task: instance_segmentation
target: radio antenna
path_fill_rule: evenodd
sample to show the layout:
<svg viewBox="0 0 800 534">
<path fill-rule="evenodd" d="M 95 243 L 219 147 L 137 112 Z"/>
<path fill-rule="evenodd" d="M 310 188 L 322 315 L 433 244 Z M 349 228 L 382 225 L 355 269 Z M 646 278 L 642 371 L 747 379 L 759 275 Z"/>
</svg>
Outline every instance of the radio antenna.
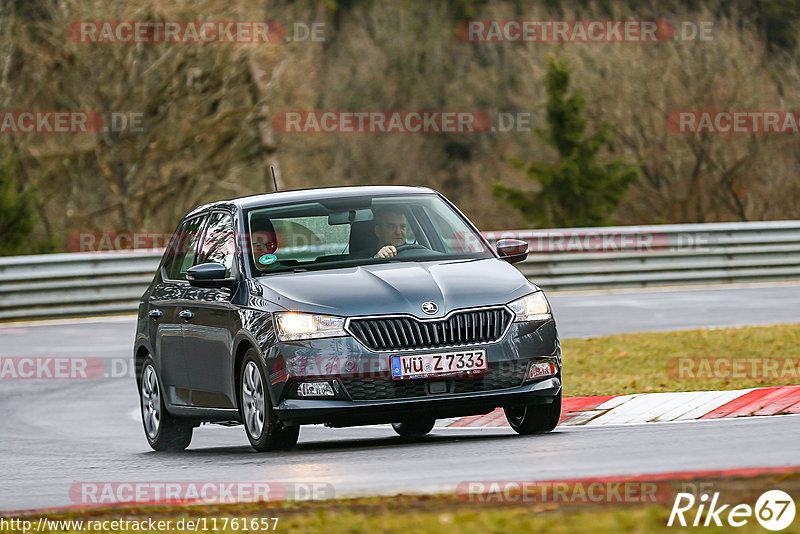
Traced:
<svg viewBox="0 0 800 534">
<path fill-rule="evenodd" d="M 277 192 L 278 192 L 278 187 L 276 175 L 275 170 L 273 165 L 270 166 L 273 179 L 274 187 L 274 191 Z"/>
</svg>

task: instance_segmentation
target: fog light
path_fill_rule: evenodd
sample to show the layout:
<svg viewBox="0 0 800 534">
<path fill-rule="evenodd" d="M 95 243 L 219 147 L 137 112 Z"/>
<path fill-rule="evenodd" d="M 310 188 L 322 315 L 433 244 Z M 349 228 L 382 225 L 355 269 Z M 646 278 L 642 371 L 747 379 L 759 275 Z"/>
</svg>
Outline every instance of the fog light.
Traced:
<svg viewBox="0 0 800 534">
<path fill-rule="evenodd" d="M 299 385 L 297 392 L 299 396 L 306 397 L 316 397 L 327 396 L 334 397 L 335 393 L 333 388 L 329 382 L 304 382 Z"/>
<path fill-rule="evenodd" d="M 555 365 L 549 362 L 533 362 L 530 366 L 527 378 L 528 380 L 533 379 L 540 378 L 548 376 L 555 375 L 557 371 L 557 369 Z"/>
</svg>

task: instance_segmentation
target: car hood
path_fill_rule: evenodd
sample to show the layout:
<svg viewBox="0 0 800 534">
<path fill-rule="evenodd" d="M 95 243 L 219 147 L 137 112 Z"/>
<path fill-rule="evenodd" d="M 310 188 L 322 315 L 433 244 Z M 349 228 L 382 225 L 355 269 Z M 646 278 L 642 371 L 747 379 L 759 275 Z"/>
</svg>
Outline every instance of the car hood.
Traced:
<svg viewBox="0 0 800 534">
<path fill-rule="evenodd" d="M 491 259 L 430 262 L 408 262 L 381 264 L 310 272 L 281 274 L 258 278 L 264 298 L 288 310 L 347 316 L 382 314 L 408 314 L 422 318 L 441 317 L 453 309 L 504 304 L 538 289 L 515 268 L 503 260 Z M 438 313 L 431 315 L 421 312 L 421 303 L 431 301 L 438 305 Z"/>
</svg>

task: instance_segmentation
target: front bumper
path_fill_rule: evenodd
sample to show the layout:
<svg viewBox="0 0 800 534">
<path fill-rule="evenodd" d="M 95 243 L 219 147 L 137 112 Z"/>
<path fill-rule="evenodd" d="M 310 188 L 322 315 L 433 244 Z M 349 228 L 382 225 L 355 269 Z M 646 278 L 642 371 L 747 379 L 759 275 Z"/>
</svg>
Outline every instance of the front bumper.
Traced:
<svg viewBox="0 0 800 534">
<path fill-rule="evenodd" d="M 561 381 L 557 376 L 515 388 L 460 394 L 446 394 L 412 398 L 372 401 L 333 400 L 313 399 L 286 399 L 274 408 L 277 415 L 286 425 L 307 424 L 327 424 L 334 427 L 390 423 L 413 417 L 418 417 L 422 414 L 436 419 L 484 414 L 500 407 L 550 403 L 561 392 Z"/>
<path fill-rule="evenodd" d="M 513 323 L 501 340 L 480 346 L 486 353 L 491 375 L 487 381 L 460 379 L 444 393 L 434 393 L 418 387 L 406 388 L 407 396 L 399 395 L 391 380 L 390 353 L 371 351 L 351 337 L 328 338 L 292 343 L 280 343 L 268 362 L 271 395 L 275 412 L 287 425 L 327 423 L 331 426 L 346 426 L 394 422 L 421 414 L 437 418 L 454 417 L 487 413 L 498 407 L 551 402 L 561 389 L 561 361 L 560 346 L 554 320 L 537 323 Z M 317 379 L 335 379 L 345 393 L 334 399 L 302 399 L 292 394 L 299 380 Z M 523 382 L 523 377 L 513 378 L 507 373 L 525 373 L 529 361 L 543 358 L 558 364 L 558 376 Z M 441 348 L 418 352 L 443 352 Z M 419 379 L 417 386 L 425 379 Z"/>
</svg>

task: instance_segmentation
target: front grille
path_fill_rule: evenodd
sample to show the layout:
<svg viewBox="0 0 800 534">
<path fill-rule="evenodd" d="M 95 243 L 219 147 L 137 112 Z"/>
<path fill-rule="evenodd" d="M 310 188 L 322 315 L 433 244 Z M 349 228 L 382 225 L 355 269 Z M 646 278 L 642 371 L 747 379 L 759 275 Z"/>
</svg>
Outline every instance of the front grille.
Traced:
<svg viewBox="0 0 800 534">
<path fill-rule="evenodd" d="M 528 361 L 510 361 L 491 364 L 489 371 L 483 378 L 469 379 L 471 378 L 455 379 L 440 378 L 399 380 L 375 378 L 340 378 L 342 383 L 352 399 L 357 401 L 402 399 L 426 396 L 426 383 L 430 381 L 449 381 L 448 393 L 469 393 L 496 390 L 517 387 L 523 384 L 528 365 Z"/>
<path fill-rule="evenodd" d="M 410 317 L 360 318 L 351 319 L 348 327 L 351 334 L 371 350 L 382 351 L 417 349 L 476 344 L 497 341 L 503 334 L 506 328 L 513 318 L 511 312 L 505 308 L 497 308 L 458 312 L 445 319 L 423 321 Z"/>
<path fill-rule="evenodd" d="M 400 381 L 388 379 L 340 379 L 353 400 L 380 400 L 406 398 L 421 397 L 426 395 L 425 381 L 421 380 L 408 380 Z"/>
</svg>

